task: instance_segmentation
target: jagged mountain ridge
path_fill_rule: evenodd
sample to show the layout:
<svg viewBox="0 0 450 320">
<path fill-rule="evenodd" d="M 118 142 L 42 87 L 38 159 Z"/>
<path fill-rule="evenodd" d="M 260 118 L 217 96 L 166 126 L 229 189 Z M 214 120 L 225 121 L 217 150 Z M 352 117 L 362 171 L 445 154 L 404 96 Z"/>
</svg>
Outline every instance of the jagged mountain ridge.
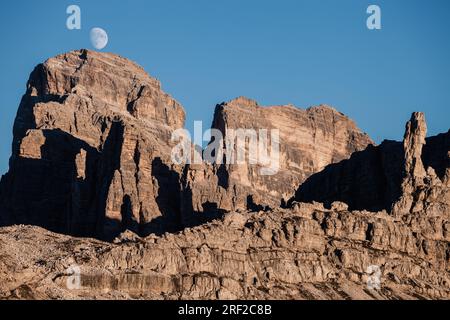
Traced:
<svg viewBox="0 0 450 320">
<path fill-rule="evenodd" d="M 118 56 L 82 50 L 58 56 L 37 67 L 31 77 L 16 119 L 10 170 L 0 183 L 0 217 L 4 224 L 22 223 L 41 226 L 62 233 L 116 240 L 107 242 L 52 233 L 38 227 L 18 225 L 0 228 L 0 298 L 13 299 L 113 298 L 118 299 L 450 299 L 450 132 L 426 139 L 426 123 L 423 113 L 414 113 L 407 124 L 403 142 L 386 142 L 377 147 L 345 116 L 326 106 L 302 110 L 287 106 L 263 108 L 248 98 L 239 98 L 217 106 L 213 126 L 226 134 L 227 128 L 287 125 L 289 129 L 280 135 L 290 142 L 283 149 L 280 175 L 265 180 L 252 174 L 255 168 L 206 165 L 177 166 L 170 163 L 170 132 L 183 126 L 185 112 L 176 101 L 161 91 L 160 85 L 134 64 Z M 66 283 L 73 275 L 68 270 L 74 265 L 80 268 L 80 288 L 70 289 Z M 369 288 L 368 283 L 374 265 L 380 272 L 380 288 Z M 279 207 L 288 197 L 292 197 L 285 208 Z"/>
<path fill-rule="evenodd" d="M 9 223 L 23 223 L 39 225 L 53 231 L 79 236 L 90 236 L 111 240 L 121 232 L 128 229 L 142 235 L 177 231 L 221 216 L 224 212 L 264 207 L 278 207 L 294 195 L 295 189 L 310 175 L 320 171 L 327 165 L 349 157 L 355 151 L 360 151 L 373 142 L 352 121 L 327 105 L 303 110 L 288 106 L 263 108 L 247 98 L 239 98 L 217 106 L 212 127 L 226 132 L 230 128 L 280 128 L 282 138 L 280 168 L 276 175 L 261 177 L 256 165 L 174 165 L 171 160 L 171 151 L 175 144 L 171 140 L 172 131 L 184 127 L 185 113 L 181 105 L 162 90 L 159 82 L 134 63 L 117 55 L 80 50 L 57 56 L 36 67 L 32 73 L 20 105 L 14 125 L 13 147 L 9 171 L 1 180 L 0 216 Z"/>
</svg>

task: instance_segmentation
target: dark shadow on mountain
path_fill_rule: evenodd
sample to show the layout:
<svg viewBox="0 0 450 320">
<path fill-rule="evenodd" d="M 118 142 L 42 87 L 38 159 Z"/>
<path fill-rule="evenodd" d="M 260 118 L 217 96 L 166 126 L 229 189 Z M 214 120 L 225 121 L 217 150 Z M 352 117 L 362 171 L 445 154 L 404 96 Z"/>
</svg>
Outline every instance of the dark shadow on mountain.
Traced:
<svg viewBox="0 0 450 320">
<path fill-rule="evenodd" d="M 163 162 L 159 157 L 152 160 L 152 175 L 156 180 L 158 187 L 158 193 L 155 200 L 161 215 L 145 225 L 141 226 L 142 233 L 141 236 L 145 236 L 152 233 L 160 235 L 166 232 L 175 232 L 181 230 L 180 203 L 180 195 L 181 191 L 179 174 Z"/>
<path fill-rule="evenodd" d="M 353 153 L 350 159 L 329 165 L 322 171 L 311 176 L 299 187 L 294 198 L 289 201 L 306 202 L 320 202 L 329 208 L 334 201 L 346 202 L 351 210 L 358 210 L 379 211 L 384 209 L 389 210 L 394 202 L 400 197 L 404 166 L 404 155 L 402 143 L 391 141 L 385 141 L 378 147 L 370 145 L 363 151 Z"/>
<path fill-rule="evenodd" d="M 385 141 L 379 146 L 375 147 L 371 145 L 363 151 L 353 153 L 350 159 L 328 166 L 322 171 L 309 177 L 298 189 L 295 196 L 289 202 L 289 206 L 293 201 L 302 202 L 310 202 L 314 201 L 323 203 L 328 208 L 335 201 L 347 202 L 350 210 L 365 210 L 370 211 L 391 210 L 392 206 L 401 196 L 401 186 L 405 173 L 405 156 L 402 142 Z M 444 178 L 447 168 L 450 168 L 450 129 L 448 132 L 427 138 L 422 151 L 422 159 L 425 169 L 432 167 L 440 179 Z"/>
<path fill-rule="evenodd" d="M 122 202 L 121 209 L 121 231 L 125 231 L 127 229 L 138 231 L 137 224 L 133 217 L 133 213 L 132 208 L 131 199 L 129 195 L 125 195 Z"/>
<path fill-rule="evenodd" d="M 109 241 L 113 239 L 124 230 L 125 226 L 120 221 L 106 217 L 107 205 L 110 188 L 112 182 L 116 171 L 120 169 L 120 160 L 122 151 L 122 147 L 124 139 L 124 124 L 119 121 L 113 121 L 109 130 L 108 134 L 101 151 L 101 158 L 99 162 L 97 179 L 98 183 L 96 190 L 96 204 L 91 209 L 98 217 L 96 224 L 96 229 L 95 236 L 103 240 Z M 121 213 L 122 215 L 124 209 L 121 207 Z"/>
<path fill-rule="evenodd" d="M 214 202 L 207 201 L 207 202 L 202 203 L 202 209 L 203 209 L 202 213 L 196 213 L 200 216 L 199 217 L 198 221 L 193 225 L 189 225 L 186 227 L 191 227 L 209 222 L 213 220 L 220 219 L 224 216 L 227 211 L 223 209 L 219 208 L 218 204 Z"/>
<path fill-rule="evenodd" d="M 254 212 L 265 211 L 269 211 L 272 209 L 268 206 L 267 206 L 255 203 L 253 195 L 248 195 L 247 198 L 247 205 L 246 203 L 247 210 Z"/>
<path fill-rule="evenodd" d="M 20 224 L 39 226 L 53 232 L 74 236 L 93 237 L 110 242 L 122 232 L 128 229 L 142 236 L 153 233 L 159 235 L 168 232 L 178 232 L 185 228 L 199 225 L 222 216 L 224 212 L 218 208 L 216 203 L 203 203 L 203 212 L 195 212 L 192 207 L 192 195 L 189 188 L 183 189 L 178 173 L 162 162 L 161 158 L 155 158 L 152 163 L 152 173 L 158 185 L 158 193 L 155 200 L 162 215 L 141 226 L 133 215 L 132 201 L 129 195 L 123 195 L 119 218 L 109 218 L 105 216 L 107 209 L 109 192 L 115 173 L 120 167 L 120 160 L 124 136 L 124 124 L 115 120 L 111 125 L 102 150 L 98 151 L 83 141 L 59 129 L 41 131 L 46 141 L 40 148 L 39 158 L 21 157 L 16 155 L 8 173 L 2 177 L 0 185 L 1 199 L 0 208 L 1 226 Z"/>
<path fill-rule="evenodd" d="M 450 168 L 450 159 L 449 155 L 450 149 L 450 129 L 447 133 L 443 133 L 426 139 L 426 144 L 424 147 L 422 155 L 422 160 L 426 168 L 430 166 L 435 169 L 437 175 L 442 181 L 444 177 L 447 169 Z"/>
<path fill-rule="evenodd" d="M 183 188 L 183 180 L 177 172 L 173 170 L 159 158 L 155 158 L 152 163 L 152 173 L 158 184 L 159 188 L 156 200 L 161 216 L 160 216 L 145 224 L 140 226 L 139 236 L 147 236 L 150 234 L 161 235 L 167 232 L 172 233 L 179 232 L 186 228 L 193 227 L 200 225 L 221 217 L 224 215 L 224 211 L 218 208 L 217 203 L 207 202 L 202 204 L 203 212 L 194 211 L 192 203 L 192 190 L 188 187 Z"/>
<path fill-rule="evenodd" d="M 183 220 L 182 218 L 183 223 L 181 229 L 190 228 L 202 225 L 215 220 L 223 218 L 223 217 L 227 211 L 223 209 L 219 208 L 218 204 L 214 202 L 207 201 L 201 204 L 202 211 L 193 210 L 191 203 L 188 207 L 183 208 Z M 189 191 L 187 190 L 188 195 L 186 199 L 190 198 L 189 197 Z"/>
<path fill-rule="evenodd" d="M 95 168 L 99 155 L 96 149 L 79 139 L 59 129 L 41 131 L 45 139 L 45 143 L 40 148 L 40 158 L 22 157 L 13 154 L 14 161 L 10 161 L 10 170 L 2 179 L 1 184 L 2 194 L 1 215 L 6 218 L 1 225 L 23 224 L 40 226 L 54 232 L 78 236 L 91 235 L 94 230 L 90 228 L 95 225 L 95 217 L 90 216 L 85 210 L 93 200 L 93 188 L 92 184 Z M 76 165 L 76 158 L 83 150 L 85 151 L 84 168 L 84 177 L 78 177 Z"/>
<path fill-rule="evenodd" d="M 217 173 L 218 181 L 218 185 L 223 188 L 226 189 L 230 188 L 229 187 L 229 173 L 226 167 L 226 166 L 225 162 L 219 165 L 218 166 Z"/>
</svg>

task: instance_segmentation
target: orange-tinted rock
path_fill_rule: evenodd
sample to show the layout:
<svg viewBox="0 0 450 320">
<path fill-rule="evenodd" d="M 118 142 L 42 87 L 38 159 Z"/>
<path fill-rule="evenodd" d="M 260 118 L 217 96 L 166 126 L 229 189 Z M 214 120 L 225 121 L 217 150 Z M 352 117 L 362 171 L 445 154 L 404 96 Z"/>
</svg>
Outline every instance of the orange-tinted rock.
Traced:
<svg viewBox="0 0 450 320">
<path fill-rule="evenodd" d="M 335 201 L 341 201 L 347 203 L 352 210 L 366 210 L 375 211 L 386 210 L 395 216 L 400 217 L 414 213 L 437 215 L 446 218 L 450 217 L 450 190 L 448 186 L 448 173 L 450 166 L 450 132 L 433 137 L 425 138 L 427 129 L 424 114 L 416 111 L 407 124 L 403 143 L 391 141 L 386 141 L 376 147 L 372 146 L 363 151 L 354 153 L 350 159 L 330 165 L 321 172 L 311 177 L 302 184 L 296 193 L 295 200 L 305 202 L 316 201 L 324 203 L 329 206 Z"/>
<path fill-rule="evenodd" d="M 193 211 L 198 212 L 209 211 L 208 204 L 214 203 L 216 208 L 227 211 L 239 209 L 252 210 L 261 210 L 278 207 L 286 203 L 293 195 L 298 186 L 310 176 L 320 171 L 329 164 L 338 162 L 349 157 L 353 152 L 365 149 L 369 144 L 373 144 L 372 140 L 358 129 L 354 122 L 336 110 L 328 106 L 311 107 L 305 110 L 297 108 L 291 105 L 264 107 L 259 106 L 256 101 L 241 97 L 219 105 L 216 108 L 212 127 L 221 131 L 225 140 L 232 129 L 253 129 L 258 133 L 260 129 L 272 130 L 278 128 L 280 141 L 279 160 L 275 174 L 261 175 L 261 168 L 266 168 L 264 164 L 252 164 L 248 161 L 244 164 L 235 163 L 212 166 L 191 166 L 186 178 L 186 187 L 191 191 L 193 202 Z M 246 144 L 247 149 L 251 148 Z"/>
<path fill-rule="evenodd" d="M 217 106 L 213 126 L 226 134 L 230 128 L 280 129 L 281 148 L 280 167 L 276 175 L 260 176 L 257 166 L 247 165 L 213 166 L 205 164 L 184 167 L 172 164 L 171 153 L 174 144 L 170 140 L 173 131 L 183 127 L 185 114 L 181 105 L 161 90 L 161 85 L 136 64 L 117 55 L 81 50 L 57 56 L 36 67 L 31 75 L 14 124 L 13 150 L 9 171 L 1 182 L 1 218 L 11 223 L 27 223 L 42 226 L 54 231 L 71 234 L 109 238 L 127 228 L 140 234 L 172 232 L 219 217 L 225 212 L 236 209 L 255 209 L 279 206 L 292 196 L 299 184 L 326 165 L 349 157 L 352 152 L 365 148 L 371 141 L 353 122 L 332 108 L 323 106 L 303 110 L 290 106 L 262 108 L 253 101 L 242 98 Z"/>
<path fill-rule="evenodd" d="M 183 126 L 184 112 L 181 106 L 161 90 L 159 83 L 132 62 L 114 55 L 81 50 L 55 57 L 36 68 L 31 77 L 16 118 L 10 170 L 0 182 L 0 219 L 2 224 L 26 223 L 71 235 L 93 236 L 114 240 L 110 243 L 52 233 L 35 226 L 3 226 L 0 231 L 0 299 L 65 299 L 83 298 L 134 299 L 450 299 L 449 253 L 450 231 L 450 132 L 426 139 L 426 125 L 423 113 L 414 113 L 407 125 L 404 142 L 387 141 L 376 147 L 349 119 L 330 107 L 322 106 L 303 110 L 288 106 L 261 108 L 252 100 L 241 98 L 217 106 L 213 126 L 227 135 L 232 128 L 280 129 L 281 157 L 279 173 L 269 176 L 258 175 L 258 166 L 201 164 L 182 166 L 171 165 L 171 132 Z M 79 288 L 69 288 L 73 267 L 79 268 Z M 279 208 L 281 202 L 293 194 L 299 184 L 299 189 L 287 208 Z"/>
<path fill-rule="evenodd" d="M 128 60 L 115 55 L 81 50 L 57 56 L 36 67 L 31 75 L 14 124 L 13 152 L 10 163 L 10 170 L 2 180 L 2 216 L 8 215 L 9 222 L 36 224 L 59 232 L 108 238 L 127 228 L 140 232 L 161 232 L 179 229 L 179 185 L 178 178 L 181 168 L 173 168 L 170 159 L 172 130 L 183 127 L 185 114 L 180 104 L 161 90 L 160 83 L 151 77 L 140 67 Z"/>
</svg>

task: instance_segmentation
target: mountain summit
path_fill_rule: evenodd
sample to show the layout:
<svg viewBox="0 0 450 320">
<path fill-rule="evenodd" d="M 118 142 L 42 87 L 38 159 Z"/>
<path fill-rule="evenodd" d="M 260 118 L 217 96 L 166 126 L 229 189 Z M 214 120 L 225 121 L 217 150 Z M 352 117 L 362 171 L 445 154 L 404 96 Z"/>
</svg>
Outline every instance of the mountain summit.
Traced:
<svg viewBox="0 0 450 320">
<path fill-rule="evenodd" d="M 347 117 L 333 108 L 323 105 L 302 110 L 291 105 L 262 107 L 256 101 L 242 97 L 216 105 L 212 126 L 226 138 L 237 129 L 275 129 L 279 131 L 279 168 L 275 175 L 259 175 L 259 166 L 251 163 L 214 163 L 174 164 L 171 158 L 173 148 L 172 133 L 184 126 L 185 112 L 178 102 L 162 91 L 160 83 L 134 63 L 117 55 L 80 50 L 56 56 L 37 66 L 31 75 L 15 119 L 12 153 L 9 170 L 0 183 L 0 298 L 13 298 L 219 299 L 450 299 L 449 251 L 450 235 L 450 132 L 426 138 L 427 127 L 424 114 L 416 111 L 407 123 L 403 142 L 386 141 L 378 146 Z M 80 272 L 79 289 L 68 288 L 69 270 L 74 264 Z M 247 154 L 249 145 L 242 147 Z"/>
<path fill-rule="evenodd" d="M 255 174 L 257 167 L 252 165 L 202 166 L 178 166 L 171 163 L 171 151 L 175 144 L 171 142 L 172 131 L 184 127 L 185 111 L 179 103 L 161 89 L 161 84 L 133 62 L 113 54 L 79 50 L 56 56 L 37 66 L 31 75 L 14 124 L 13 147 L 9 171 L 2 180 L 1 202 L 3 219 L 11 223 L 35 224 L 60 233 L 111 239 L 127 228 L 139 234 L 172 232 L 219 217 L 225 212 L 239 209 L 246 210 L 255 207 L 277 207 L 291 198 L 300 184 L 311 175 L 320 171 L 329 164 L 348 158 L 353 152 L 362 150 L 373 141 L 361 132 L 351 120 L 329 107 L 320 107 L 303 110 L 291 106 L 261 107 L 256 102 L 242 97 L 217 106 L 212 127 L 222 131 L 225 137 L 228 129 L 280 129 L 280 173 L 269 177 L 262 177 Z"/>
</svg>

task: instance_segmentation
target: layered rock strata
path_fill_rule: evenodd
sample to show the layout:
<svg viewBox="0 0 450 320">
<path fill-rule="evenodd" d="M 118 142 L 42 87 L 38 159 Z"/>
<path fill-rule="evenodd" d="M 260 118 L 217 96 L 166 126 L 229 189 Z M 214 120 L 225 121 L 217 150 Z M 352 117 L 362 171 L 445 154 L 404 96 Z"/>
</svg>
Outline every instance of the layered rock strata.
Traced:
<svg viewBox="0 0 450 320">
<path fill-rule="evenodd" d="M 57 56 L 36 67 L 30 77 L 15 120 L 13 145 L 9 171 L 2 179 L 0 185 L 0 221 L 4 224 L 24 223 L 41 226 L 53 231 L 79 236 L 92 236 L 104 239 L 111 239 L 120 232 L 129 229 L 141 235 L 176 231 L 219 217 L 229 210 L 277 207 L 293 195 L 295 190 L 304 179 L 328 164 L 347 158 L 353 152 L 362 149 L 372 141 L 357 128 L 351 120 L 331 108 L 324 106 L 302 110 L 289 106 L 261 108 L 252 100 L 240 98 L 216 107 L 213 127 L 222 131 L 225 136 L 231 128 L 273 129 L 280 128 L 281 149 L 279 170 L 272 176 L 261 176 L 257 174 L 258 167 L 250 165 L 175 165 L 170 158 L 176 142 L 171 139 L 173 132 L 184 125 L 185 113 L 181 105 L 161 90 L 161 84 L 134 63 L 117 55 L 81 50 Z"/>
<path fill-rule="evenodd" d="M 246 144 L 247 154 L 246 163 L 237 163 L 238 150 L 240 146 L 237 139 L 233 148 L 233 160 L 220 165 L 200 166 L 190 166 L 186 177 L 185 188 L 189 189 L 193 199 L 193 211 L 202 212 L 212 209 L 207 205 L 213 203 L 215 207 L 224 211 L 237 210 L 256 210 L 274 208 L 284 205 L 294 195 L 294 191 L 311 175 L 320 171 L 330 164 L 346 159 L 354 152 L 363 150 L 369 145 L 373 144 L 372 140 L 358 128 L 353 121 L 331 107 L 324 105 L 309 108 L 305 110 L 297 108 L 292 105 L 261 107 L 256 101 L 241 97 L 216 106 L 212 128 L 220 130 L 226 142 L 229 135 L 236 134 L 237 130 L 254 130 L 257 136 L 254 141 L 259 142 L 266 135 L 270 145 L 271 130 L 278 130 L 279 144 L 278 154 L 273 159 L 271 146 L 267 147 L 268 158 L 272 160 L 265 163 L 258 157 L 259 163 L 254 164 L 250 162 L 249 153 L 258 156 L 257 151 Z M 274 174 L 262 174 L 262 170 L 267 170 L 275 166 Z M 259 129 L 264 129 L 268 131 L 260 133 Z M 248 142 L 254 136 L 248 135 Z"/>
<path fill-rule="evenodd" d="M 227 136 L 233 128 L 279 128 L 282 141 L 280 169 L 277 175 L 263 177 L 255 174 L 259 166 L 239 165 L 173 165 L 170 158 L 172 148 L 171 133 L 183 126 L 184 112 L 180 105 L 161 90 L 159 83 L 134 64 L 118 56 L 81 50 L 58 56 L 37 67 L 31 76 L 16 118 L 10 170 L 0 182 L 0 220 L 7 225 L 22 223 L 36 226 L 15 225 L 0 228 L 0 299 L 365 299 L 450 299 L 450 132 L 427 138 L 424 114 L 415 112 L 407 124 L 403 143 L 388 140 L 377 147 L 346 117 L 326 106 L 302 110 L 287 106 L 261 108 L 252 100 L 241 98 L 217 106 L 213 126 Z M 110 242 L 53 233 L 38 226 L 71 235 L 101 237 Z M 299 189 L 283 209 L 279 205 L 293 194 L 299 184 Z"/>
<path fill-rule="evenodd" d="M 170 140 L 173 130 L 183 127 L 185 114 L 180 104 L 161 90 L 160 83 L 149 76 L 142 68 L 119 56 L 82 50 L 57 56 L 36 67 L 31 75 L 14 124 L 13 148 L 9 171 L 1 180 L 1 214 L 5 220 L 15 223 L 35 224 L 59 232 L 82 236 L 109 237 L 127 228 L 136 232 L 170 230 L 178 229 L 179 209 L 179 177 L 182 169 L 173 167 L 170 160 L 171 145 Z"/>
<path fill-rule="evenodd" d="M 423 113 L 414 113 L 407 125 L 403 143 L 391 141 L 385 141 L 379 146 L 369 146 L 366 150 L 354 153 L 350 159 L 328 166 L 321 172 L 314 175 L 304 182 L 297 191 L 293 200 L 304 202 L 316 201 L 324 203 L 329 207 L 332 202 L 339 201 L 349 204 L 350 209 L 375 211 L 385 210 L 399 216 L 414 212 L 421 211 L 424 200 L 428 199 L 434 203 L 442 202 L 439 209 L 432 209 L 448 215 L 450 199 L 447 193 L 450 174 L 450 132 L 433 137 L 425 138 L 427 129 Z"/>
</svg>

